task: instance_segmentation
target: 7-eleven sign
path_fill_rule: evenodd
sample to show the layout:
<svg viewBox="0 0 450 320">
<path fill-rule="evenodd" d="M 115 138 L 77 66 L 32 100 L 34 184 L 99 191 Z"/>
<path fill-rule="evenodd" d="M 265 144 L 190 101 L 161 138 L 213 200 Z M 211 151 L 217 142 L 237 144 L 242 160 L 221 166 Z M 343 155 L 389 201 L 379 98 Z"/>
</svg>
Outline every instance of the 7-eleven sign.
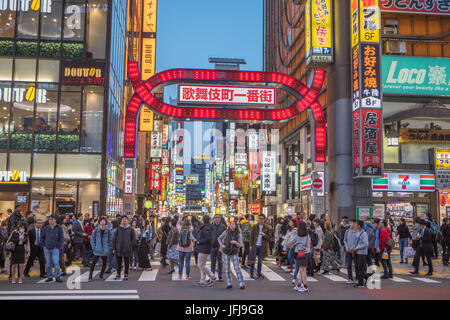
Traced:
<svg viewBox="0 0 450 320">
<path fill-rule="evenodd" d="M 435 191 L 435 178 L 434 174 L 422 173 L 397 173 L 389 172 L 384 174 L 382 178 L 372 179 L 372 191 L 384 191 L 415 192 L 431 192 Z"/>
</svg>

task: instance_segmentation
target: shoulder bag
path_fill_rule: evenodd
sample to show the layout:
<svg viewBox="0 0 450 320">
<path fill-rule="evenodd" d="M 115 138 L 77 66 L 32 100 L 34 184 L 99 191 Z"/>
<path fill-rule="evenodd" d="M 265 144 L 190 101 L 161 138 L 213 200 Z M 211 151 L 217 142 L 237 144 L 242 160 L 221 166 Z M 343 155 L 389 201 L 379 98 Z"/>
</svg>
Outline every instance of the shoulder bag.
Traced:
<svg viewBox="0 0 450 320">
<path fill-rule="evenodd" d="M 16 243 L 11 241 L 11 239 L 12 235 L 17 231 L 13 231 L 9 237 L 6 243 L 4 249 L 5 247 L 5 251 L 11 252 L 15 251 L 16 245 Z"/>
</svg>

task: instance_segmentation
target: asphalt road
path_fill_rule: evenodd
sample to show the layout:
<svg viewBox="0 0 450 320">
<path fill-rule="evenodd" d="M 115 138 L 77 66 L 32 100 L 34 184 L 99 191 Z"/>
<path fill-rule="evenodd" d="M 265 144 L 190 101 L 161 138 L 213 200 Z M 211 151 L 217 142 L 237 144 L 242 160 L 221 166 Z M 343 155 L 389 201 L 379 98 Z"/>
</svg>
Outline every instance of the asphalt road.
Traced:
<svg viewBox="0 0 450 320">
<path fill-rule="evenodd" d="M 429 299 L 433 300 L 450 299 L 450 280 L 437 278 L 427 278 L 423 276 L 397 275 L 393 280 L 381 280 L 381 289 L 356 289 L 346 283 L 346 273 L 334 273 L 328 277 L 318 274 L 314 276 L 315 281 L 309 283 L 310 293 L 300 293 L 292 290 L 291 275 L 277 268 L 272 260 L 266 260 L 264 264 L 263 274 L 267 277 L 263 280 L 246 280 L 246 290 L 240 290 L 236 281 L 237 277 L 233 276 L 233 289 L 226 289 L 226 282 L 218 283 L 211 287 L 195 287 L 194 283 L 200 279 L 200 272 L 193 262 L 191 266 L 191 280 L 178 280 L 178 275 L 173 276 L 168 274 L 169 267 L 156 266 L 152 272 L 130 271 L 129 281 L 111 281 L 114 275 L 106 275 L 106 282 L 94 277 L 94 282 L 87 282 L 87 270 L 82 268 L 80 281 L 72 282 L 80 273 L 65 277 L 63 283 L 44 283 L 40 278 L 36 277 L 25 279 L 23 284 L 12 284 L 8 281 L 0 281 L 0 300 L 21 300 L 30 299 L 49 300 L 62 299 L 66 300 L 77 299 L 89 300 L 98 299 L 109 299 L 132 300 L 138 299 L 153 300 L 284 300 L 333 299 L 355 300 L 376 299 Z M 79 283 L 79 288 L 73 288 L 75 283 Z"/>
</svg>

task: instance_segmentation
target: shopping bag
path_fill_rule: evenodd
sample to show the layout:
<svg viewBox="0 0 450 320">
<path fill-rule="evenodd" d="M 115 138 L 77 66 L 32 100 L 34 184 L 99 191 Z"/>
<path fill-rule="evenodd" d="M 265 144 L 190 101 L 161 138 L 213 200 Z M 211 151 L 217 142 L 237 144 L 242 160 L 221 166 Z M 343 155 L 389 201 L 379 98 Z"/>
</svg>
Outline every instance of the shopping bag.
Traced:
<svg viewBox="0 0 450 320">
<path fill-rule="evenodd" d="M 405 256 L 408 257 L 414 257 L 415 253 L 415 250 L 411 247 L 406 247 L 405 250 Z"/>
</svg>

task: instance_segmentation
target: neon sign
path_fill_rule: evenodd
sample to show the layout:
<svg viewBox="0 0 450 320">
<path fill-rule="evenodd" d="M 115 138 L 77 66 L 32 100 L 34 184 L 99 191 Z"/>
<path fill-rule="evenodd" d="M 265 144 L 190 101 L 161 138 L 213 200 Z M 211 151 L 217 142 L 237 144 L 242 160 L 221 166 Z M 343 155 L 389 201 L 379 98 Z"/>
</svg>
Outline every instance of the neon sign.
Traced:
<svg viewBox="0 0 450 320">
<path fill-rule="evenodd" d="M 253 120 L 260 121 L 280 121 L 289 119 L 296 116 L 310 107 L 315 120 L 316 146 L 316 154 L 315 161 L 323 163 L 326 159 L 326 133 L 325 120 L 322 108 L 317 99 L 322 88 L 325 77 L 325 69 L 314 69 L 312 85 L 309 87 L 293 77 L 282 73 L 268 72 L 220 70 L 194 69 L 172 69 L 161 72 L 144 81 L 141 78 L 139 64 L 135 62 L 128 62 L 128 71 L 130 80 L 135 90 L 127 108 L 125 120 L 124 157 L 135 158 L 136 150 L 137 116 L 143 102 L 152 110 L 162 115 L 170 118 L 200 120 L 226 120 L 249 121 Z M 286 86 L 302 98 L 288 107 L 277 109 L 253 109 L 237 108 L 183 107 L 166 104 L 155 97 L 151 92 L 156 87 L 165 83 L 166 85 L 184 81 L 209 82 L 226 81 L 248 83 L 268 83 Z"/>
</svg>

